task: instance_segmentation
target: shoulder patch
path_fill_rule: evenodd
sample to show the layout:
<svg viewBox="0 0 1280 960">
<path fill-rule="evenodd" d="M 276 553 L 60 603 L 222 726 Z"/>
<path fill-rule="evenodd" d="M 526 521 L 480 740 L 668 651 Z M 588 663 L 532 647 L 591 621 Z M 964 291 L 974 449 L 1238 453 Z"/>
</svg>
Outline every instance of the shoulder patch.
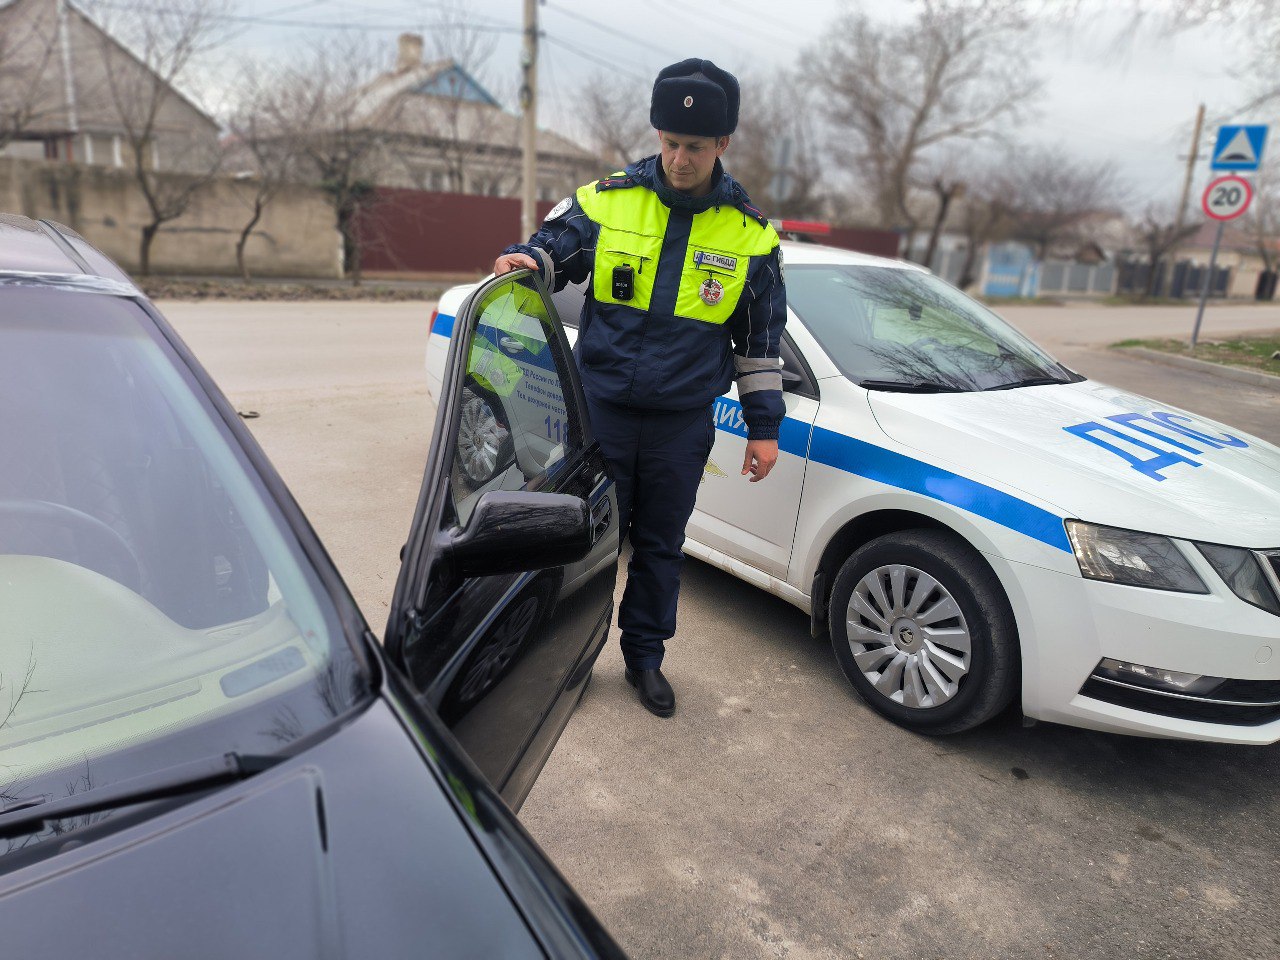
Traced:
<svg viewBox="0 0 1280 960">
<path fill-rule="evenodd" d="M 597 181 L 596 188 L 597 192 L 612 189 L 627 188 L 637 186 L 637 182 L 634 180 L 623 171 L 612 174 L 608 177 Z"/>
<path fill-rule="evenodd" d="M 762 227 L 769 225 L 769 221 L 762 212 L 748 204 L 742 203 L 740 207 L 744 213 L 759 223 Z"/>
<path fill-rule="evenodd" d="M 544 219 L 544 222 L 551 222 L 566 214 L 571 209 L 573 201 L 572 197 L 566 197 L 554 206 L 548 213 Z"/>
</svg>

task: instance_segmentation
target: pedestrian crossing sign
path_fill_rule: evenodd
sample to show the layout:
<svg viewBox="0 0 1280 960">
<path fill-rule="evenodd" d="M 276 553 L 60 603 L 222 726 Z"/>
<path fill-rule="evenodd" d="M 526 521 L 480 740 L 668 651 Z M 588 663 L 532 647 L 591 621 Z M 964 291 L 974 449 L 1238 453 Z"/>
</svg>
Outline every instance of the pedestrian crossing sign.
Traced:
<svg viewBox="0 0 1280 960">
<path fill-rule="evenodd" d="M 1224 125 L 1219 128 L 1218 137 L 1212 156 L 1211 170 L 1256 171 L 1260 165 L 1268 129 L 1267 125 Z"/>
</svg>

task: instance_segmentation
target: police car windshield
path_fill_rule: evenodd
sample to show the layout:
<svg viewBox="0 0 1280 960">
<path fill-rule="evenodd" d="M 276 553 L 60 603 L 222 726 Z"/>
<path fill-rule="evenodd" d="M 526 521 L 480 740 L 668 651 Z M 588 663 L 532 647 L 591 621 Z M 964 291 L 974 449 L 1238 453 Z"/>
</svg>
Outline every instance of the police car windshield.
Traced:
<svg viewBox="0 0 1280 960">
<path fill-rule="evenodd" d="M 931 392 L 965 392 L 1070 382 L 1079 379 L 990 311 L 931 274 L 907 269 L 839 264 L 787 266 L 787 302 L 845 376 L 872 389 L 900 389 L 922 392 L 921 385 L 929 385 Z"/>
</svg>

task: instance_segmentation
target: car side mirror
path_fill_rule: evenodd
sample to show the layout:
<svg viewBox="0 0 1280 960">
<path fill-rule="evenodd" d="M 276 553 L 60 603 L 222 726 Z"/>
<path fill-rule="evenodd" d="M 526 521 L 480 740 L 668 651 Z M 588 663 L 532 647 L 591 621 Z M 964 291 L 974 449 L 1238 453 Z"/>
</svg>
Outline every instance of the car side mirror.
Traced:
<svg viewBox="0 0 1280 960">
<path fill-rule="evenodd" d="M 800 374 L 782 367 L 781 372 L 784 392 L 793 392 L 800 388 L 804 383 L 804 379 Z"/>
<path fill-rule="evenodd" d="M 446 534 L 448 551 L 457 572 L 465 578 L 526 572 L 565 565 L 582 560 L 592 548 L 592 530 L 589 507 L 582 498 L 568 495 L 519 491 L 489 491 L 477 501 L 465 528 Z"/>
</svg>

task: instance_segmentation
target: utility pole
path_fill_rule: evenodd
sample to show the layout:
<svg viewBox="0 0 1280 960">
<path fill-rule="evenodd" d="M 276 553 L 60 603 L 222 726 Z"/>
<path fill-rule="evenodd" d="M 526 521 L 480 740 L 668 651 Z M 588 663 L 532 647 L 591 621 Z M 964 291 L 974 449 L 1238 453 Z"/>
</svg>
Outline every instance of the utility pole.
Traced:
<svg viewBox="0 0 1280 960">
<path fill-rule="evenodd" d="M 1180 234 L 1185 222 L 1186 210 L 1189 200 L 1195 165 L 1199 156 L 1199 148 L 1205 112 L 1205 106 L 1202 102 L 1198 108 L 1191 145 L 1191 151 L 1187 158 L 1187 164 L 1181 198 L 1177 213 L 1175 235 Z"/>
<path fill-rule="evenodd" d="M 533 235 L 536 227 L 537 177 L 537 57 L 538 47 L 537 0 L 524 0 L 524 43 L 521 57 L 522 83 L 520 94 L 522 112 L 522 232 L 520 240 L 524 240 Z"/>
</svg>

